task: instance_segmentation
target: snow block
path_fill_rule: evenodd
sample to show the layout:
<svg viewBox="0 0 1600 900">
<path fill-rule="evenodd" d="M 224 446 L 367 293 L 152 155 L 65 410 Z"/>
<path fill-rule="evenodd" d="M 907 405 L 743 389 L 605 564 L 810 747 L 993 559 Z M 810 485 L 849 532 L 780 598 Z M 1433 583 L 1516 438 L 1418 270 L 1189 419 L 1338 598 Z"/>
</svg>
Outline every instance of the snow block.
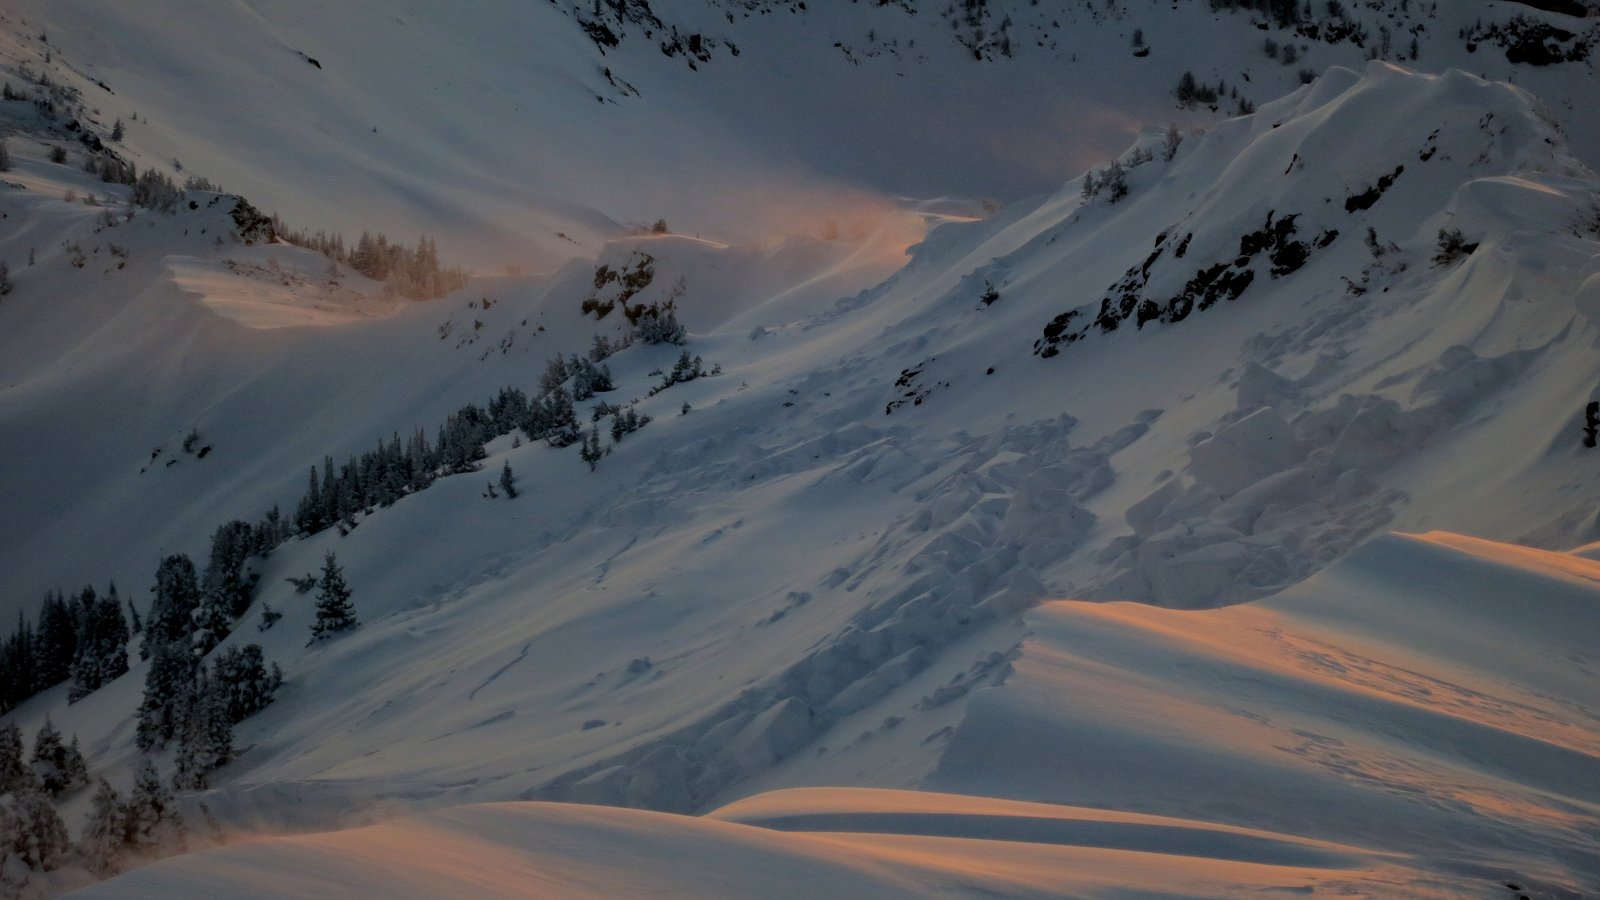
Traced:
<svg viewBox="0 0 1600 900">
<path fill-rule="evenodd" d="M 739 732 L 729 749 L 733 759 L 742 771 L 750 772 L 762 770 L 791 755 L 807 742 L 812 734 L 811 712 L 801 700 L 790 696 L 761 713 Z"/>
<path fill-rule="evenodd" d="M 1246 367 L 1237 384 L 1237 409 L 1241 411 L 1251 410 L 1264 406 L 1274 406 L 1283 401 L 1294 399 L 1299 393 L 1294 383 L 1272 372 L 1256 362 L 1251 362 Z"/>
<path fill-rule="evenodd" d="M 1127 509 L 1125 519 L 1139 537 L 1146 537 L 1158 530 L 1157 523 L 1160 516 L 1175 500 L 1183 494 L 1183 488 L 1178 479 L 1173 478 Z"/>
<path fill-rule="evenodd" d="M 1273 409 L 1264 407 L 1223 429 L 1217 434 L 1190 449 L 1191 469 L 1196 480 L 1212 488 L 1224 497 L 1231 496 L 1246 487 L 1293 464 L 1302 456 L 1299 445 L 1283 418 Z"/>
</svg>

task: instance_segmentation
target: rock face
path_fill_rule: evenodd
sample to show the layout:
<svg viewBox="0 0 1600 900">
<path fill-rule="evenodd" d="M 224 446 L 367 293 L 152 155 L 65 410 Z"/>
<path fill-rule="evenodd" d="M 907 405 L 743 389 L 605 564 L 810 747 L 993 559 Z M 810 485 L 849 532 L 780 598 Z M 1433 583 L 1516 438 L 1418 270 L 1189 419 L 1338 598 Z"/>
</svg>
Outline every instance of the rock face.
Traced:
<svg viewBox="0 0 1600 900">
<path fill-rule="evenodd" d="M 272 220 L 249 203 L 240 196 L 229 213 L 234 222 L 239 239 L 245 243 L 270 242 L 275 238 L 276 234 Z"/>
</svg>

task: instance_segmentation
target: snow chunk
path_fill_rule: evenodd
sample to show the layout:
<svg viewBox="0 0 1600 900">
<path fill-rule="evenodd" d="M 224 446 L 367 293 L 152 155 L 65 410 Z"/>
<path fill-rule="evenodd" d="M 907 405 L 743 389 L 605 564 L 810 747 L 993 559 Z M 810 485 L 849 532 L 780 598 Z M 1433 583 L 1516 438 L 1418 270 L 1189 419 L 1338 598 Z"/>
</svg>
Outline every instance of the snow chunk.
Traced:
<svg viewBox="0 0 1600 900">
<path fill-rule="evenodd" d="M 1300 458 L 1300 448 L 1284 419 L 1271 408 L 1263 408 L 1227 427 L 1211 438 L 1191 448 L 1190 453 L 1193 474 L 1197 481 L 1212 488 L 1225 497 L 1232 495 L 1267 476 L 1283 470 Z"/>
</svg>

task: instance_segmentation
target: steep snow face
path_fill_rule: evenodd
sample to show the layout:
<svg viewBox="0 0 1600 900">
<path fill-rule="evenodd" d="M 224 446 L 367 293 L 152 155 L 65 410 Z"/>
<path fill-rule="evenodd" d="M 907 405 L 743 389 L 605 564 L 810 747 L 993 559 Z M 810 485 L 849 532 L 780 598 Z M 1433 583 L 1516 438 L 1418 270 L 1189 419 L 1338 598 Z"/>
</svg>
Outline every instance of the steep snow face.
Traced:
<svg viewBox="0 0 1600 900">
<path fill-rule="evenodd" d="M 1261 111 L 1166 147 L 1155 132 L 1121 160 L 1124 197 L 1107 171 L 989 218 L 935 227 L 903 266 L 904 234 L 893 228 L 751 249 L 679 236 L 630 238 L 547 276 L 483 279 L 448 299 L 373 319 L 341 301 L 342 325 L 264 328 L 225 307 L 316 309 L 327 285 L 289 281 L 258 297 L 256 277 L 227 263 L 306 273 L 298 252 L 234 243 L 225 212 L 206 203 L 110 225 L 96 209 L 59 200 L 74 171 L 25 146 L 0 243 L 8 259 L 35 241 L 43 252 L 0 307 L 0 458 L 7 459 L 0 564 L 21 586 L 10 610 L 61 582 L 144 584 L 162 552 L 201 554 L 215 525 L 294 503 L 309 466 L 364 450 L 512 383 L 532 387 L 544 359 L 620 333 L 620 298 L 676 302 L 690 328 L 687 347 L 636 345 L 608 359 L 619 392 L 655 422 L 612 445 L 593 472 L 569 449 L 497 439 L 480 475 L 452 477 L 338 528 L 284 544 L 258 564 L 262 590 L 229 646 L 258 640 L 289 677 L 278 702 L 239 727 L 240 755 L 202 800 L 224 828 L 275 830 L 362 824 L 387 812 L 477 801 L 559 799 L 699 812 L 744 791 L 823 783 L 915 787 L 937 767 L 974 692 L 1003 680 L 1015 663 L 1021 613 L 1047 596 L 1092 596 L 1201 607 L 1257 598 L 1302 580 L 1382 528 L 1429 523 L 1555 545 L 1589 541 L 1600 484 L 1577 428 L 1597 377 L 1591 322 L 1572 305 L 1596 258 L 1596 185 L 1522 91 L 1461 74 L 1428 76 L 1376 62 L 1363 73 L 1338 69 Z M 48 712 L 108 772 L 127 767 L 143 663 L 125 677 L 68 708 L 58 687 L 16 714 L 30 728 Z M 313 610 L 284 580 L 314 570 L 331 549 L 344 564 L 363 626 L 350 636 L 306 647 Z M 720 373 L 655 391 L 683 349 Z M 516 469 L 522 497 L 490 497 L 484 483 L 506 463 Z M 179 449 L 191 427 L 214 449 L 202 459 Z M 251 630 L 265 602 L 284 614 L 272 631 Z M 1278 805 L 1261 814 L 1290 834 Z"/>
</svg>

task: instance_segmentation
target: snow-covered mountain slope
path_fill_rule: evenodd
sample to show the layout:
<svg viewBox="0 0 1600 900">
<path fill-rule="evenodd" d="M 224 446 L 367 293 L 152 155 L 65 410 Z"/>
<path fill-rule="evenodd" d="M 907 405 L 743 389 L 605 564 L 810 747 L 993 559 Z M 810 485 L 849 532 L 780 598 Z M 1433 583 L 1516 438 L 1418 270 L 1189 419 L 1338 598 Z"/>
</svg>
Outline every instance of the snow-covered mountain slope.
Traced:
<svg viewBox="0 0 1600 900">
<path fill-rule="evenodd" d="M 1375 62 L 1363 74 L 1345 68 L 1168 149 L 1154 130 L 1112 171 L 995 215 L 933 228 L 905 261 L 904 216 L 883 214 L 833 235 L 752 248 L 671 235 L 630 237 L 548 275 L 484 279 L 438 303 L 386 307 L 359 278 L 332 285 L 323 261 L 298 249 L 237 243 L 231 197 L 197 192 L 171 216 L 140 212 L 131 222 L 61 198 L 67 188 L 121 197 L 19 139 L 0 241 L 17 285 L 0 304 L 0 506 L 8 616 L 49 587 L 110 580 L 142 589 L 163 553 L 201 554 L 214 526 L 295 503 L 310 466 L 346 458 L 513 384 L 531 387 L 547 355 L 580 352 L 622 323 L 584 312 L 584 300 L 676 300 L 690 331 L 687 350 L 721 372 L 652 393 L 681 348 L 638 344 L 608 359 L 622 399 L 655 418 L 588 470 L 574 450 L 498 438 L 478 475 L 452 476 L 341 528 L 286 542 L 258 564 L 262 589 L 229 646 L 258 641 L 288 677 L 277 703 L 238 726 L 239 754 L 190 805 L 227 833 L 335 828 L 457 803 L 556 799 L 699 813 L 746 793 L 817 784 L 903 788 L 957 778 L 971 696 L 1007 678 L 1027 626 L 1018 616 L 1043 598 L 1084 596 L 1209 607 L 1262 597 L 1299 582 L 1384 529 L 1426 525 L 1562 548 L 1590 540 L 1600 483 L 1578 429 L 1597 378 L 1594 327 L 1572 300 L 1597 267 L 1597 184 L 1523 90 L 1457 72 L 1434 77 Z M 30 731 L 47 715 L 81 739 L 95 769 L 125 779 L 145 663 L 70 707 L 55 687 L 13 714 Z M 307 647 L 312 604 L 284 581 L 316 569 L 331 549 L 344 564 L 363 626 L 352 635 Z M 1351 834 L 1291 824 L 1278 794 L 1235 812 L 1193 806 L 1139 810 L 1366 847 Z M 1557 885 L 1592 880 L 1592 811 L 1575 798 L 1570 854 L 1533 872 Z M 1462 877 L 1434 842 L 1455 820 L 1441 813 L 1406 853 L 1443 878 Z M 488 498 L 484 485 L 507 462 L 523 496 Z M 1529 784 L 1554 790 L 1577 768 L 1552 765 Z M 534 808 L 531 827 L 561 829 L 564 813 Z M 250 628 L 267 603 L 285 616 L 270 632 Z M 179 449 L 192 428 L 208 454 Z"/>
<path fill-rule="evenodd" d="M 629 896 L 678 891 L 703 896 L 875 895 L 1145 896 L 1153 892 L 1225 897 L 1266 890 L 1392 896 L 1581 896 L 1600 882 L 1593 772 L 1600 755 L 1600 721 L 1592 707 L 1600 565 L 1584 558 L 1438 533 L 1379 538 L 1318 576 L 1268 601 L 1211 611 L 1170 611 L 1142 604 L 1053 602 L 1027 615 L 1032 633 L 1004 686 L 979 693 L 927 784 L 962 794 L 834 788 L 788 790 L 748 797 L 699 818 L 540 803 L 475 806 L 346 831 L 251 842 L 157 863 L 85 892 L 83 896 L 257 895 L 394 890 L 417 896 L 451 896 L 466 886 L 493 895 Z"/>
<path fill-rule="evenodd" d="M 1452 67 L 1528 86 L 1545 99 L 1592 165 L 1600 124 L 1589 102 L 1597 21 L 1507 0 L 1285 4 L 1295 20 L 1208 3 L 989 0 L 983 3 L 799 3 L 787 0 L 644 0 L 510 4 L 484 0 L 446 6 L 389 1 L 232 3 L 199 8 L 166 0 L 121 9 L 79 0 L 18 0 L 3 21 L 15 35 L 0 52 L 85 91 L 88 118 L 128 126 L 118 148 L 140 164 L 202 173 L 299 223 L 354 233 L 377 226 L 405 236 L 436 234 L 447 254 L 483 271 L 550 267 L 552 260 L 592 253 L 623 224 L 666 218 L 684 230 L 720 239 L 812 232 L 895 197 L 953 193 L 1008 201 L 1045 191 L 1125 146 L 1139 127 L 1215 119 L 1206 103 L 1180 110 L 1173 95 L 1184 71 L 1223 94 L 1212 105 L 1223 115 L 1283 95 L 1309 74 L 1375 57 L 1438 73 Z"/>
</svg>

